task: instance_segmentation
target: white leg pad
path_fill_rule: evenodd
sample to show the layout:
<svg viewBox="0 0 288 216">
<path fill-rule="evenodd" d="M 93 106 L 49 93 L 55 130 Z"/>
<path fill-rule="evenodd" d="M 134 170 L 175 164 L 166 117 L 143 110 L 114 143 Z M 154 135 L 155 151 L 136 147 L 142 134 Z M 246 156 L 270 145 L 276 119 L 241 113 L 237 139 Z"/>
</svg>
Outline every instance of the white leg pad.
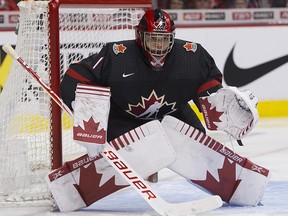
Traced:
<svg viewBox="0 0 288 216">
<path fill-rule="evenodd" d="M 258 166 L 247 159 L 245 162 L 244 167 L 242 170 L 240 166 L 238 179 L 242 181 L 241 182 L 233 194 L 229 202 L 230 204 L 246 206 L 246 205 L 257 206 L 260 202 L 263 196 L 266 187 L 270 179 L 270 172 L 267 177 L 266 175 L 261 174 L 265 172 L 261 166 Z"/>
<path fill-rule="evenodd" d="M 169 164 L 173 163 L 176 159 L 176 154 L 163 128 L 161 123 L 157 120 L 149 122 L 126 133 L 110 142 L 113 147 L 118 150 L 121 155 L 143 178 L 147 178 L 150 175 L 164 168 Z M 129 144 L 133 142 L 133 145 Z"/>
<path fill-rule="evenodd" d="M 46 180 L 56 202 L 61 212 L 67 212 L 76 210 L 90 205 L 96 201 L 125 187 L 130 186 L 102 156 L 91 158 L 87 155 L 85 155 L 72 161 L 67 162 L 60 168 L 48 174 Z M 167 136 L 164 131 L 160 122 L 156 120 L 147 123 L 128 132 L 110 142 L 110 145 L 116 149 L 119 153 L 141 177 L 146 178 L 152 174 L 166 167 L 175 161 L 176 157 L 174 150 L 171 145 Z"/>
<path fill-rule="evenodd" d="M 66 162 L 64 165 L 55 171 L 46 176 L 46 181 L 48 184 L 49 188 L 53 195 L 53 197 L 56 202 L 58 207 L 61 212 L 65 212 L 74 211 L 81 208 L 86 207 L 86 204 L 79 193 L 79 192 L 74 185 L 78 184 L 77 183 L 74 178 L 72 172 L 71 174 L 68 166 Z"/>
<path fill-rule="evenodd" d="M 191 126 L 171 116 L 166 116 L 162 121 L 162 125 L 172 144 L 176 153 L 176 161 L 167 167 L 187 179 L 192 183 L 205 190 L 213 194 L 218 195 L 226 202 L 237 205 L 246 205 L 253 206 L 258 204 L 261 200 L 265 188 L 269 179 L 269 170 L 266 169 L 253 163 L 246 158 L 242 157 L 220 143 Z"/>
</svg>

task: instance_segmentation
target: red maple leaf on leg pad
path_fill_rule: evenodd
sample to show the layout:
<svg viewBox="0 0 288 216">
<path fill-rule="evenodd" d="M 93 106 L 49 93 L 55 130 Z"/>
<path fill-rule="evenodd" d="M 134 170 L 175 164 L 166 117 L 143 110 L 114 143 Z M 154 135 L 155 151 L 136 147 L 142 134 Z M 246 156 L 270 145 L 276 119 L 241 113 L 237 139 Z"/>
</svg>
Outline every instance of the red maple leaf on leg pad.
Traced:
<svg viewBox="0 0 288 216">
<path fill-rule="evenodd" d="M 213 194 L 218 195 L 222 198 L 223 201 L 228 202 L 231 198 L 241 181 L 242 180 L 236 180 L 236 164 L 235 162 L 231 162 L 229 159 L 225 158 L 222 169 L 218 169 L 219 179 L 221 181 L 217 181 L 207 170 L 207 173 L 206 180 L 190 180 L 191 182 L 196 184 L 202 187 Z"/>
<path fill-rule="evenodd" d="M 74 184 L 74 186 L 78 191 L 81 195 L 82 198 L 86 204 L 88 206 L 101 199 L 119 190 L 129 186 L 130 185 L 117 185 L 115 182 L 115 175 L 110 179 L 100 186 L 100 182 L 102 178 L 102 174 L 97 173 L 94 161 L 89 164 L 85 166 L 81 166 L 80 169 L 80 180 L 79 185 Z M 116 170 L 115 173 L 117 175 Z"/>
</svg>

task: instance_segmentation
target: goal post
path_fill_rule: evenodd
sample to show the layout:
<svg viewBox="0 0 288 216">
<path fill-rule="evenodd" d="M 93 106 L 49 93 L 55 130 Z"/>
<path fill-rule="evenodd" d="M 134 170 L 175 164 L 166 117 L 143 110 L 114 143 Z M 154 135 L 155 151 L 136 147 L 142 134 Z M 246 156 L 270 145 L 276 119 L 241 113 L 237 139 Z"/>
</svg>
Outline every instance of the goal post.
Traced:
<svg viewBox="0 0 288 216">
<path fill-rule="evenodd" d="M 85 149 L 73 142 L 72 133 L 73 120 L 54 103 L 37 82 L 14 60 L 5 85 L 0 95 L 0 201 L 1 205 L 9 203 L 25 203 L 51 199 L 44 177 L 50 171 L 62 165 L 63 161 L 71 160 L 85 153 Z M 151 8 L 151 0 L 52 0 L 50 1 L 21 1 L 18 5 L 20 11 L 16 51 L 54 92 L 59 96 L 59 87 L 63 75 L 71 63 L 82 59 L 100 51 L 104 44 L 108 42 L 131 39 L 135 38 L 134 28 L 138 23 L 147 8 Z"/>
<path fill-rule="evenodd" d="M 50 61 L 51 71 L 61 71 L 60 58 L 60 42 L 61 36 L 56 32 L 60 32 L 61 28 L 59 24 L 61 21 L 60 13 L 61 7 L 66 8 L 75 7 L 76 5 L 82 9 L 79 10 L 87 9 L 83 4 L 83 0 L 61 0 L 57 1 L 51 1 L 49 4 L 49 21 L 50 29 L 57 33 L 51 34 L 49 40 L 55 42 L 50 44 L 50 48 L 49 52 L 51 53 Z M 108 1 L 100 0 L 86 0 L 84 5 L 94 8 L 98 8 L 106 9 L 119 8 L 131 10 L 139 8 L 151 8 L 151 1 L 143 0 L 138 1 L 132 0 L 125 0 L 127 1 L 119 0 Z M 55 143 L 61 143 L 61 125 L 59 121 L 52 121 L 53 125 L 52 128 L 54 136 L 53 139 Z M 59 95 L 60 76 L 55 73 L 51 73 L 51 87 L 55 93 Z M 60 148 L 54 149 L 54 155 L 58 157 L 55 157 L 53 163 L 53 168 L 57 168 L 62 164 L 61 157 L 62 153 L 61 150 L 61 146 L 58 147 Z M 59 119 L 61 110 L 58 105 L 52 102 L 52 119 Z M 135 18 L 132 17 L 131 25 L 122 25 L 124 24 L 119 22 L 121 30 L 131 27 L 136 25 L 139 17 L 137 13 Z M 87 18 L 85 16 L 83 17 L 79 14 L 78 18 L 83 19 Z M 77 12 L 72 18 L 77 19 Z M 113 28 L 117 28 L 117 26 L 110 26 Z M 128 39 L 119 37 L 119 39 Z M 104 17 L 103 21 L 107 21 Z M 108 17 L 110 17 L 109 12 L 108 13 Z M 91 21 L 94 22 L 93 18 Z M 124 18 L 127 19 L 128 17 Z M 123 16 L 123 14 L 120 15 Z"/>
</svg>

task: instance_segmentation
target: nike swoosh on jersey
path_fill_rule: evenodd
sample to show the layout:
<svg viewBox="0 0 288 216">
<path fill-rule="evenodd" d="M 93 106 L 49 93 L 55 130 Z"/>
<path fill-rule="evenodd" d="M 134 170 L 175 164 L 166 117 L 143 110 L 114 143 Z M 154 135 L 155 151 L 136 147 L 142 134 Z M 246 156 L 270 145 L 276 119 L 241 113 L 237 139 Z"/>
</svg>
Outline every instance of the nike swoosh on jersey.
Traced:
<svg viewBox="0 0 288 216">
<path fill-rule="evenodd" d="M 235 63 L 233 58 L 233 54 L 235 46 L 236 45 L 234 45 L 225 63 L 223 74 L 224 74 L 224 81 L 225 81 L 227 85 L 239 87 L 246 85 L 267 74 L 277 68 L 288 62 L 288 55 L 283 56 L 264 63 L 258 65 L 250 68 L 239 68 Z"/>
<path fill-rule="evenodd" d="M 127 74 L 123 73 L 122 76 L 124 78 L 134 75 L 136 73 L 131 73 Z"/>
</svg>

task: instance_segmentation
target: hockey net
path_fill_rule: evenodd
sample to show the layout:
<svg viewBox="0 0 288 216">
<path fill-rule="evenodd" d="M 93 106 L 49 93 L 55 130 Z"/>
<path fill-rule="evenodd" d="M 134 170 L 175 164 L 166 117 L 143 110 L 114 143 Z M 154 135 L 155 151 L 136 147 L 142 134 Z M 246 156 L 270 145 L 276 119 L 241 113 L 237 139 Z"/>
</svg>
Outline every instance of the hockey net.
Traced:
<svg viewBox="0 0 288 216">
<path fill-rule="evenodd" d="M 8 78 L 0 97 L 0 205 L 11 203 L 46 203 L 51 197 L 43 177 L 51 170 L 61 166 L 63 162 L 74 159 L 85 153 L 85 149 L 72 142 L 72 130 L 73 121 L 66 113 L 62 112 L 43 90 L 18 63 L 14 60 Z M 151 6 L 150 1 L 146 0 L 107 1 L 87 0 L 54 0 L 49 1 L 21 1 L 18 5 L 20 12 L 16 50 L 23 59 L 32 69 L 36 71 L 43 81 L 51 87 L 55 93 L 59 95 L 59 84 L 63 74 L 71 63 L 98 52 L 105 43 L 112 41 L 131 39 L 135 37 L 133 27 L 137 25 L 145 10 Z"/>
</svg>

